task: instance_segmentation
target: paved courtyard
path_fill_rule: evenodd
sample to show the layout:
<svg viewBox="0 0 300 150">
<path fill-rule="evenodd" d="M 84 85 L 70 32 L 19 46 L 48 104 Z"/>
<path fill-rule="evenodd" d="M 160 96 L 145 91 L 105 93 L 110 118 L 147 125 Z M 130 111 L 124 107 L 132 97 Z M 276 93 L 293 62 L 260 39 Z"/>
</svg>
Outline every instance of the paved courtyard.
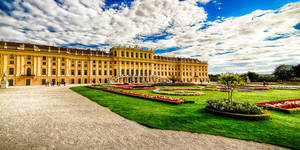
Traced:
<svg viewBox="0 0 300 150">
<path fill-rule="evenodd" d="M 29 87 L 14 87 L 7 89 L 0 89 L 0 150 L 21 149 L 112 149 L 116 150 L 127 149 L 144 149 L 148 150 L 165 149 L 213 149 L 211 150 L 224 149 L 284 149 L 276 146 L 260 143 L 210 135 L 177 131 L 153 129 L 140 125 L 137 123 L 126 119 L 97 104 L 65 87 L 54 87 L 33 86 Z"/>
</svg>

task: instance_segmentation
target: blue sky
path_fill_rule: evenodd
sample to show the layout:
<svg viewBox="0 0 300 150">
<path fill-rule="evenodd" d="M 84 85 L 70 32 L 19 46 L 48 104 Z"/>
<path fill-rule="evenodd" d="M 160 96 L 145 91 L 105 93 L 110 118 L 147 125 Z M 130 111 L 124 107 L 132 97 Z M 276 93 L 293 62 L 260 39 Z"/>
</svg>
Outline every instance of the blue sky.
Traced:
<svg viewBox="0 0 300 150">
<path fill-rule="evenodd" d="M 295 0 L 253 0 L 249 1 L 241 0 L 100 0 L 96 1 L 86 0 L 47 0 L 43 1 L 35 0 L 0 0 L 0 39 L 10 41 L 27 42 L 77 48 L 109 50 L 112 46 L 121 45 L 137 45 L 155 50 L 158 55 L 195 58 L 209 62 L 209 73 L 214 73 L 232 72 L 241 73 L 249 71 L 255 71 L 261 73 L 272 73 L 273 69 L 280 64 L 299 64 L 300 48 L 300 2 Z"/>
</svg>

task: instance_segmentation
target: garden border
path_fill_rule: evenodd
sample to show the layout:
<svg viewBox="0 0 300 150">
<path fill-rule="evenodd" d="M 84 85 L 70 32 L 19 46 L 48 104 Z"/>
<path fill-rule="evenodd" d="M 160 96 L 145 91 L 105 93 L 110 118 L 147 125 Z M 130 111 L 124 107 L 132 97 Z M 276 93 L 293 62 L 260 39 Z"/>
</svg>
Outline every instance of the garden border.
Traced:
<svg viewBox="0 0 300 150">
<path fill-rule="evenodd" d="M 244 114 L 236 113 L 224 112 L 218 111 L 205 107 L 205 109 L 204 109 L 206 112 L 218 115 L 234 118 L 238 118 L 243 119 L 256 121 L 254 120 L 266 120 L 271 119 L 270 114 L 267 112 L 266 112 L 263 114 Z"/>
</svg>

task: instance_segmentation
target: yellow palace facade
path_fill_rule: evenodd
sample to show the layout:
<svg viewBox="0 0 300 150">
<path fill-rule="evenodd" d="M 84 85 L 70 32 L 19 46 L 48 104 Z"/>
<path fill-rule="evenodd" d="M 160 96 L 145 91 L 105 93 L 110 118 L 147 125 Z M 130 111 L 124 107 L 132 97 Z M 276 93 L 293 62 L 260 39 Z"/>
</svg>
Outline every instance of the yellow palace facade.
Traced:
<svg viewBox="0 0 300 150">
<path fill-rule="evenodd" d="M 12 42 L 0 41 L 0 76 L 7 75 L 7 80 L 10 86 L 17 85 L 40 85 L 48 83 L 55 83 L 59 82 L 69 84 L 111 83 L 143 83 L 164 82 L 168 82 L 171 76 L 176 76 L 182 82 L 205 82 L 209 81 L 208 74 L 208 63 L 197 60 L 198 59 L 169 57 L 157 56 L 153 50 L 141 49 L 137 46 L 133 47 L 114 47 L 108 52 L 97 50 L 86 50 L 70 48 L 63 48 L 51 46 Z"/>
</svg>

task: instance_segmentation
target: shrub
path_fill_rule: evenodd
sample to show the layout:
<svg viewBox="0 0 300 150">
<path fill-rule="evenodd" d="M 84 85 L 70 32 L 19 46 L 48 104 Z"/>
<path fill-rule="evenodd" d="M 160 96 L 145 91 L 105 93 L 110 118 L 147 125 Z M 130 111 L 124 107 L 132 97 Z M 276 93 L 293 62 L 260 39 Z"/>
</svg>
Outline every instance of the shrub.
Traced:
<svg viewBox="0 0 300 150">
<path fill-rule="evenodd" d="M 209 109 L 211 109 L 223 112 L 237 113 L 244 114 L 264 114 L 263 109 L 257 106 L 246 102 L 246 103 L 231 102 L 230 100 L 226 99 L 221 99 L 219 100 L 207 100 L 207 106 L 205 106 Z"/>
</svg>

